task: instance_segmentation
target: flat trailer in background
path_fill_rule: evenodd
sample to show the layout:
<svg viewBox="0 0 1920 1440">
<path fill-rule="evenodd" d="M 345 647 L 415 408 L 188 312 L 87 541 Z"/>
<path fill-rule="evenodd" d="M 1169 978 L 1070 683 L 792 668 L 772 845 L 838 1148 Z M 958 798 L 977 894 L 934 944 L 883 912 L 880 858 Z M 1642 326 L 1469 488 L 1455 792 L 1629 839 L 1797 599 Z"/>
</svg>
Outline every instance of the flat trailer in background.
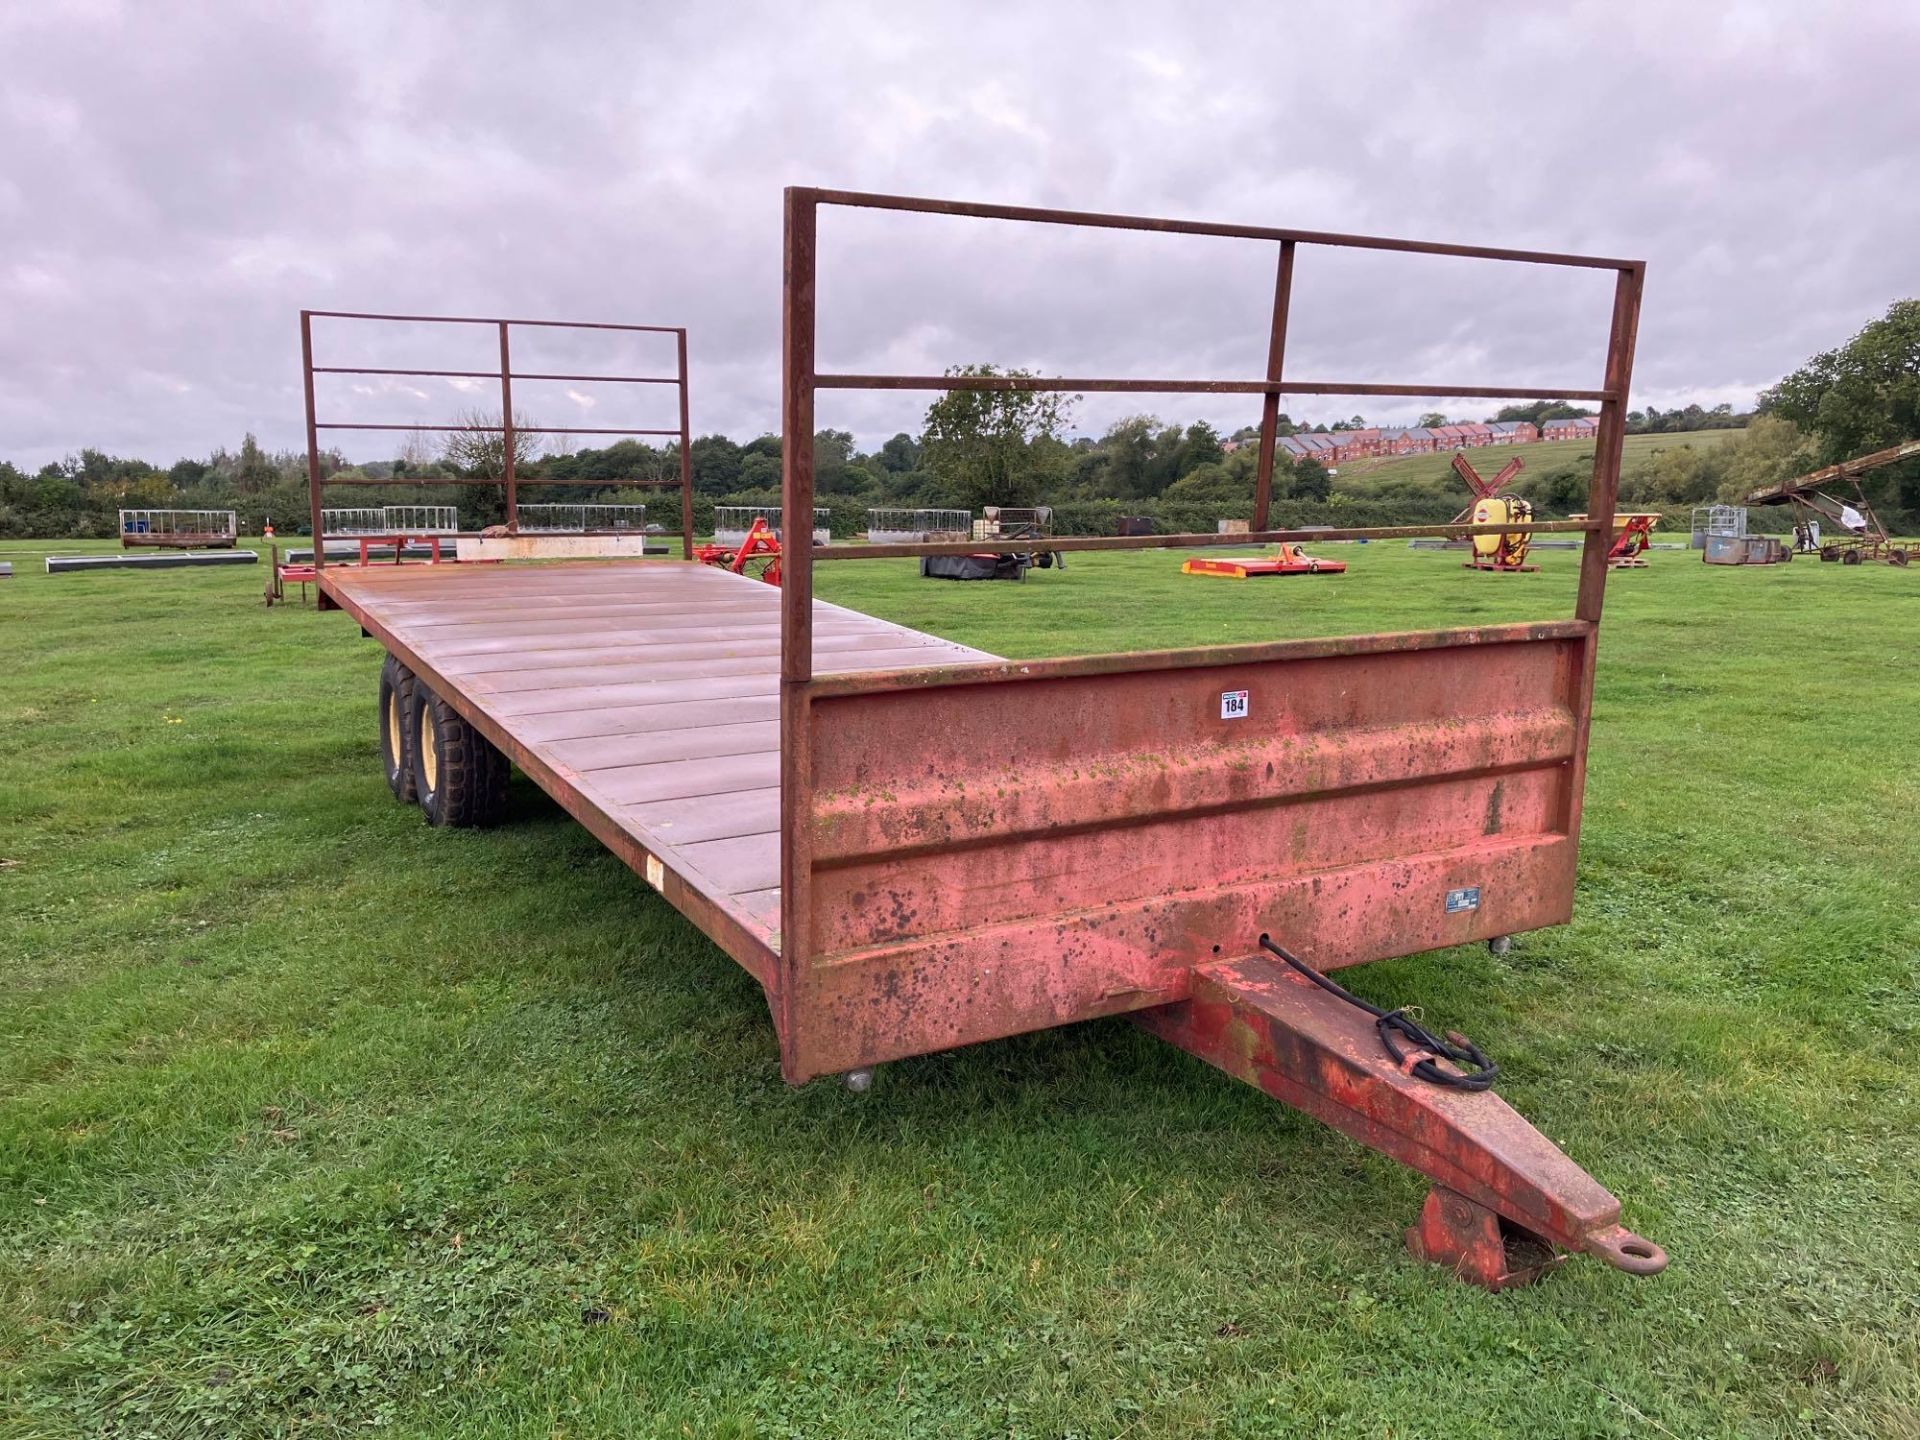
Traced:
<svg viewBox="0 0 1920 1440">
<path fill-rule="evenodd" d="M 1563 923 L 1571 917 L 1594 669 L 1643 266 L 1637 262 L 791 188 L 787 193 L 783 351 L 784 514 L 812 513 L 814 401 L 820 389 L 1032 389 L 1238 393 L 1260 397 L 1262 420 L 1253 529 L 1243 534 L 1055 538 L 1062 553 L 1508 532 L 1512 522 L 1310 532 L 1268 528 L 1279 399 L 1290 393 L 1597 401 L 1601 417 L 1586 520 L 1527 524 L 1585 538 L 1575 614 L 1523 624 L 1030 661 L 1007 661 L 813 598 L 815 563 L 970 553 L 977 541 L 788 548 L 781 588 L 677 560 L 554 565 L 318 567 L 322 604 L 346 609 L 389 652 L 380 685 L 381 748 L 391 786 L 443 824 L 496 819 L 510 760 L 762 983 L 788 1081 L 840 1074 L 860 1089 L 878 1063 L 1097 1017 L 1120 1015 L 1429 1176 L 1435 1185 L 1408 1242 L 1415 1252 L 1489 1288 L 1521 1283 L 1575 1252 L 1641 1275 L 1663 1268 L 1665 1253 L 1621 1225 L 1619 1202 L 1494 1094 L 1483 1054 L 1343 992 L 1324 971 Z M 1278 264 L 1266 374 L 1248 379 L 1178 380 L 820 374 L 814 364 L 816 215 L 828 206 L 1271 242 Z M 1597 389 L 1300 380 L 1284 373 L 1286 318 L 1297 251 L 1316 245 L 1596 269 L 1615 276 L 1605 375 Z"/>
<path fill-rule="evenodd" d="M 111 569 L 154 570 L 255 564 L 258 558 L 255 551 L 228 548 L 209 550 L 170 550 L 160 553 L 84 555 L 47 555 L 45 562 L 46 574 L 85 573 Z"/>
<path fill-rule="evenodd" d="M 118 527 L 123 548 L 215 549 L 232 548 L 237 542 L 237 513 L 231 510 L 123 509 L 118 512 Z"/>
<path fill-rule="evenodd" d="M 1346 562 L 1321 560 L 1310 555 L 1298 544 L 1282 544 L 1273 553 L 1256 556 L 1196 557 L 1183 563 L 1182 570 L 1184 574 L 1240 579 L 1316 574 L 1341 574 L 1347 570 Z"/>
</svg>

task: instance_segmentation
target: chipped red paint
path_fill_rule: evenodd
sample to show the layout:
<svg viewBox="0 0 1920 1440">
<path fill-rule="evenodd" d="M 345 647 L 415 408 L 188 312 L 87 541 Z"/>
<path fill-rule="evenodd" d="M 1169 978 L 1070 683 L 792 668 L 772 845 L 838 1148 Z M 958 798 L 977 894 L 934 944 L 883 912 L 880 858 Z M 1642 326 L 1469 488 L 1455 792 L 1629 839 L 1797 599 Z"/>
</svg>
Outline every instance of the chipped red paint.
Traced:
<svg viewBox="0 0 1920 1440">
<path fill-rule="evenodd" d="M 1460 1279 L 1496 1291 L 1533 1283 L 1565 1260 L 1566 1252 L 1556 1250 L 1551 1243 L 1439 1184 L 1428 1191 L 1418 1221 L 1404 1233 L 1408 1250 L 1421 1259 L 1451 1268 Z"/>
<path fill-rule="evenodd" d="M 1653 1274 L 1666 1267 L 1665 1251 L 1619 1226 L 1620 1203 L 1495 1094 L 1440 1087 L 1409 1075 L 1390 1059 L 1369 1016 L 1262 954 L 1197 968 L 1187 1001 L 1136 1015 L 1142 1027 L 1427 1176 L 1454 1197 L 1513 1222 L 1524 1234 L 1568 1253 L 1588 1253 L 1632 1274 Z M 1413 1242 L 1417 1253 L 1461 1267 L 1462 1277 L 1495 1287 L 1516 1282 L 1504 1266 L 1492 1267 L 1485 1223 L 1443 1199 L 1431 1203 Z"/>
<path fill-rule="evenodd" d="M 1546 639 L 1516 627 L 1450 644 L 1326 651 L 1123 673 L 1075 673 L 1071 663 L 988 667 L 960 691 L 910 682 L 878 691 L 871 677 L 849 677 L 814 697 L 809 947 L 816 960 L 796 983 L 821 997 L 829 1023 L 794 1036 L 789 1066 L 802 1075 L 840 1068 L 855 1055 L 903 1055 L 1163 1001 L 1189 970 L 1271 928 L 1314 938 L 1325 965 L 1348 965 L 1559 923 L 1571 913 L 1570 780 L 1576 745 L 1575 686 L 1589 638 L 1581 628 Z M 1447 894 L 1477 889 L 1476 908 L 1449 912 Z M 1245 695 L 1245 714 L 1222 719 L 1222 695 Z"/>
</svg>

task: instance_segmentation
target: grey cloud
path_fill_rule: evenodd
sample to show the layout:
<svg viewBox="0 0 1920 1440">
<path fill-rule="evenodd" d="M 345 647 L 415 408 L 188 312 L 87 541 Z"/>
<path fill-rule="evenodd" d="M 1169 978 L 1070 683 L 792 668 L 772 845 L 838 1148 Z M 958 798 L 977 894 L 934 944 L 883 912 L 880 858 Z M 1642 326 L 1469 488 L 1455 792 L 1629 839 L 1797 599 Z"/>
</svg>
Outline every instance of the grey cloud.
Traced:
<svg viewBox="0 0 1920 1440">
<path fill-rule="evenodd" d="M 781 186 L 804 183 L 1639 256 L 1650 262 L 1635 401 L 1738 400 L 1914 291 L 1920 18 L 1910 5 L 1274 6 L 523 5 L 181 6 L 94 3 L 11 7 L 0 26 L 0 457 L 34 465 L 89 443 L 163 462 L 256 432 L 271 446 L 298 444 L 301 422 L 295 311 L 307 307 L 663 321 L 691 327 L 695 428 L 746 436 L 777 425 Z M 909 217 L 831 216 L 822 230 L 822 361 L 851 369 L 923 368 L 987 358 L 1065 373 L 1247 375 L 1261 368 L 1273 256 L 1266 247 L 1133 236 L 1049 234 Z M 1304 252 L 1289 368 L 1332 378 L 1594 384 L 1606 308 L 1604 277 Z M 925 397 L 830 395 L 819 417 L 874 441 L 917 422 Z M 1144 397 L 1084 407 L 1088 427 L 1146 403 L 1171 418 L 1252 419 L 1247 402 Z M 1399 415 L 1358 401 L 1300 402 L 1294 413 Z"/>
</svg>

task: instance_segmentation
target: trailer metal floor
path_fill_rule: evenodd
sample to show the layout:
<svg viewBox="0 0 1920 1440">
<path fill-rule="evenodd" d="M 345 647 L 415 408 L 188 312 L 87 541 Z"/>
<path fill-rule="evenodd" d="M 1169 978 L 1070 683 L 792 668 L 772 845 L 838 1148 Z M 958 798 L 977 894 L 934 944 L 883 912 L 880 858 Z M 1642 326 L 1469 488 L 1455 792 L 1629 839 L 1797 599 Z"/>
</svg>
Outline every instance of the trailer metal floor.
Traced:
<svg viewBox="0 0 1920 1440">
<path fill-rule="evenodd" d="M 544 787 L 636 869 L 645 861 L 595 820 L 608 822 L 696 889 L 770 953 L 779 950 L 779 590 L 704 564 L 641 561 L 519 566 L 419 565 L 328 566 L 318 580 L 325 593 L 500 744 L 521 768 L 562 783 Z M 817 674 L 993 661 L 999 657 L 815 599 L 813 646 Z"/>
</svg>

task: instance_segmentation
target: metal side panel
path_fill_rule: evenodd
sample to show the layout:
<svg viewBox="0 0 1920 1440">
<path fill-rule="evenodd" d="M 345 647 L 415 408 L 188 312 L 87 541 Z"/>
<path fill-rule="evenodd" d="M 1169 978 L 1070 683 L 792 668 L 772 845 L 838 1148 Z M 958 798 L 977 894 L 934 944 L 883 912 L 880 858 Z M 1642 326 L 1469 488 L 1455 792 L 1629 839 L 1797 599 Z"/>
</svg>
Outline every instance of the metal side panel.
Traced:
<svg viewBox="0 0 1920 1440">
<path fill-rule="evenodd" d="M 1245 951 L 1268 929 L 1330 969 L 1560 923 L 1572 914 L 1576 757 L 1586 721 L 1576 702 L 1591 631 L 1575 623 L 1324 642 L 1124 666 L 1125 658 L 986 667 L 824 688 L 812 701 L 810 961 L 796 977 L 786 1051 L 790 1076 L 810 1075 L 1187 998 L 1194 968 Z"/>
</svg>

